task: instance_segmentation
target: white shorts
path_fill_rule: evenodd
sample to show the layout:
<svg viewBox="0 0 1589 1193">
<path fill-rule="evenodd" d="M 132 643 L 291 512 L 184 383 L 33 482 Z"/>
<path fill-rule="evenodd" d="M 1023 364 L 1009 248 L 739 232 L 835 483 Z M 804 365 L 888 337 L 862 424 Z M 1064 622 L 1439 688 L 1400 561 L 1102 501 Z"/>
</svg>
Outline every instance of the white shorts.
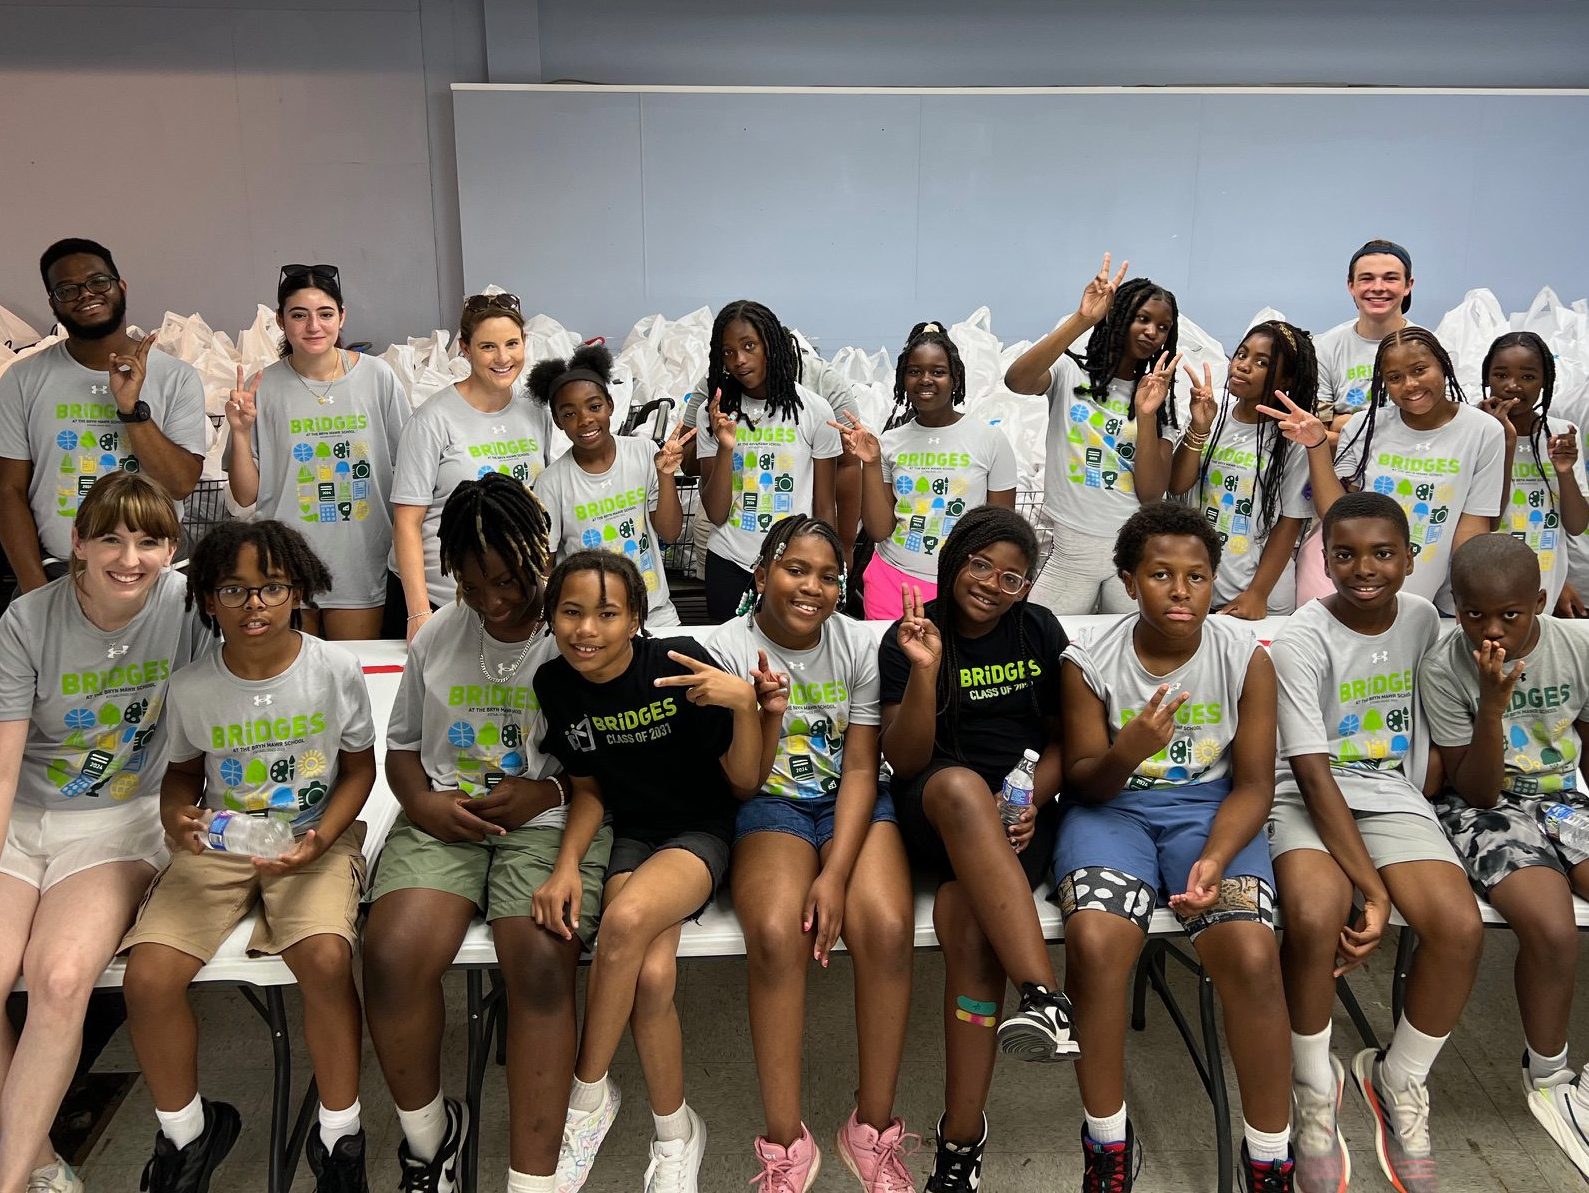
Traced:
<svg viewBox="0 0 1589 1193">
<path fill-rule="evenodd" d="M 90 811 L 46 810 L 27 804 L 14 805 L 0 854 L 0 874 L 15 878 L 43 892 L 68 877 L 100 865 L 114 862 L 141 861 L 152 867 L 151 876 L 164 867 L 169 859 L 158 811 L 158 799 L 146 797 L 124 805 L 115 805 Z"/>
</svg>

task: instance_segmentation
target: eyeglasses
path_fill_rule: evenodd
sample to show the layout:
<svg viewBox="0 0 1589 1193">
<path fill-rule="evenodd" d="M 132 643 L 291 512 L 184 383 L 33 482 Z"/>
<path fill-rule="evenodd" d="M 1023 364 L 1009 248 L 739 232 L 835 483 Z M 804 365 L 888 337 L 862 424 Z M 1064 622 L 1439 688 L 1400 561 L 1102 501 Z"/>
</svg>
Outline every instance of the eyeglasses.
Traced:
<svg viewBox="0 0 1589 1193">
<path fill-rule="evenodd" d="M 464 307 L 465 312 L 473 312 L 493 308 L 506 309 L 516 311 L 521 311 L 521 300 L 517 295 L 507 292 L 490 294 L 476 294 L 465 300 Z"/>
<path fill-rule="evenodd" d="M 278 284 L 300 280 L 312 282 L 316 279 L 328 281 L 334 286 L 340 288 L 339 270 L 335 265 L 322 263 L 313 265 L 297 263 L 282 266 Z"/>
<path fill-rule="evenodd" d="M 114 275 L 96 274 L 91 276 L 82 283 L 62 283 L 48 290 L 48 294 L 57 302 L 65 304 L 74 302 L 86 292 L 96 295 L 103 295 L 109 292 L 120 279 Z"/>
<path fill-rule="evenodd" d="M 1029 581 L 1026 575 L 1013 571 L 1000 571 L 988 560 L 979 556 L 971 555 L 966 565 L 973 577 L 979 580 L 985 580 L 997 574 L 1000 590 L 1008 595 L 1017 595 L 1027 587 Z"/>
<path fill-rule="evenodd" d="M 265 606 L 278 606 L 286 602 L 293 592 L 293 585 L 278 583 L 269 583 L 259 586 L 226 585 L 215 589 L 214 594 L 217 600 L 224 608 L 240 608 L 246 605 L 255 594 Z"/>
</svg>

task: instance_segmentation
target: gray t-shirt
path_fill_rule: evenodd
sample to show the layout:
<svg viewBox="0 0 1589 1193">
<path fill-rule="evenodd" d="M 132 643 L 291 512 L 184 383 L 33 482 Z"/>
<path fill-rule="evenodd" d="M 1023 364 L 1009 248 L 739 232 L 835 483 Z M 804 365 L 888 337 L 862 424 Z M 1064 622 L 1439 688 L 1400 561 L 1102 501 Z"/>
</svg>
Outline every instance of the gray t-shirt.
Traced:
<svg viewBox="0 0 1589 1193">
<path fill-rule="evenodd" d="M 1138 425 L 1128 414 L 1136 382 L 1112 378 L 1104 395 L 1094 394 L 1088 375 L 1072 357 L 1063 353 L 1052 367 L 1046 398 L 1049 408 L 1044 477 L 1044 514 L 1052 523 L 1087 535 L 1112 537 L 1139 506 L 1133 471 Z"/>
<path fill-rule="evenodd" d="M 802 350 L 800 354 L 801 371 L 798 383 L 826 400 L 841 422 L 847 413 L 863 422 L 860 401 L 848 380 L 819 355 Z M 703 375 L 684 397 L 684 409 L 681 416 L 685 427 L 701 426 L 701 413 L 707 406 L 710 395 L 706 393 L 706 379 Z"/>
<path fill-rule="evenodd" d="M 562 768 L 539 748 L 546 727 L 531 681 L 541 665 L 558 654 L 554 638 L 543 634 L 533 639 L 522 661 L 515 665 L 526 643 L 500 643 L 487 633 L 482 636 L 480 617 L 464 605 L 445 605 L 420 630 L 410 647 L 388 724 L 387 748 L 418 753 L 433 790 L 457 790 L 472 797 L 484 796 L 504 776 L 543 780 Z M 543 812 L 529 823 L 561 827 L 566 821 L 566 808 L 561 806 Z"/>
<path fill-rule="evenodd" d="M 493 471 L 511 475 L 531 488 L 547 465 L 552 426 L 546 406 L 518 393 L 503 410 L 486 414 L 474 408 L 453 385 L 424 402 L 402 430 L 391 497 L 392 504 L 426 507 L 421 537 L 424 548 L 427 587 L 432 605 L 445 605 L 454 598 L 455 584 L 441 574 L 438 535 L 442 507 L 458 484 Z M 397 572 L 395 549 L 389 567 Z"/>
<path fill-rule="evenodd" d="M 1327 424 L 1332 418 L 1354 414 L 1366 408 L 1374 364 L 1380 341 L 1362 336 L 1356 331 L 1356 316 L 1318 335 L 1314 339 L 1319 381 L 1314 413 Z M 1409 321 L 1407 327 L 1419 326 Z"/>
<path fill-rule="evenodd" d="M 896 521 L 893 534 L 876 545 L 886 562 L 896 568 L 929 581 L 936 581 L 938 549 L 964 513 L 986 503 L 989 491 L 1014 490 L 1018 474 L 1013 449 L 1002 431 L 976 417 L 963 417 L 947 427 L 926 427 L 912 420 L 885 433 L 881 438 L 881 464 L 884 480 L 894 496 Z"/>
<path fill-rule="evenodd" d="M 1441 631 L 1439 614 L 1425 598 L 1403 591 L 1398 594 L 1397 619 L 1382 635 L 1362 635 L 1344 625 L 1318 600 L 1307 602 L 1291 616 L 1270 647 L 1278 678 L 1279 748 L 1276 782 L 1277 794 L 1300 795 L 1300 788 L 1286 760 L 1315 753 L 1328 756 L 1333 776 L 1348 807 L 1359 812 L 1413 812 L 1432 817 L 1432 808 L 1420 790 L 1427 763 L 1427 735 L 1414 694 L 1414 674 L 1420 660 L 1435 644 Z"/>
<path fill-rule="evenodd" d="M 1501 718 L 1505 763 L 1502 791 L 1513 795 L 1530 796 L 1578 790 L 1579 741 L 1575 726 L 1589 711 L 1589 624 L 1542 615 L 1538 620 L 1539 639 L 1525 657 L 1525 675 L 1514 688 L 1509 706 Z M 1453 626 L 1418 666 L 1417 685 L 1431 739 L 1437 746 L 1468 746 L 1472 741 L 1479 700 L 1479 679 L 1472 646 L 1459 626 Z M 1509 672 L 1516 663 L 1509 658 L 1504 665 Z"/>
<path fill-rule="evenodd" d="M 1155 676 L 1142 665 L 1132 640 L 1139 615 L 1125 616 L 1083 644 L 1072 643 L 1062 656 L 1078 665 L 1089 687 L 1107 706 L 1109 736 L 1112 743 L 1126 723 L 1141 713 L 1161 685 L 1169 684 L 1166 704 L 1184 691 L 1191 695 L 1176 713 L 1174 737 L 1166 747 L 1140 764 L 1126 786 L 1130 789 L 1163 789 L 1218 780 L 1231 775 L 1230 751 L 1238 725 L 1237 712 L 1252 655 L 1262 647 L 1249 624 L 1235 619 L 1209 616 L 1203 623 L 1200 644 L 1191 658 L 1169 674 Z"/>
<path fill-rule="evenodd" d="M 789 675 L 791 682 L 789 706 L 784 714 L 777 755 L 762 794 L 803 801 L 837 795 L 843 768 L 843 744 L 850 725 L 880 725 L 880 685 L 876 639 L 863 625 L 844 616 L 832 616 L 823 624 L 820 644 L 808 650 L 792 650 L 773 643 L 750 618 L 730 622 L 708 644 L 728 672 L 747 678 L 758 663 L 758 651 L 766 651 L 770 668 Z"/>
<path fill-rule="evenodd" d="M 205 805 L 212 810 L 291 814 L 294 833 L 301 836 L 320 822 L 327 798 L 338 780 L 339 751 L 363 751 L 374 743 L 374 728 L 365 680 L 357 657 L 338 645 L 303 634 L 298 656 L 281 674 L 266 680 L 245 680 L 230 672 L 218 647 L 173 678 L 169 696 L 170 759 L 175 763 L 205 755 Z"/>
<path fill-rule="evenodd" d="M 316 382 L 313 391 L 284 359 L 264 369 L 259 386 L 251 452 L 260 469 L 257 518 L 274 518 L 298 529 L 332 572 L 333 588 L 316 600 L 325 608 L 372 608 L 385 602 L 387 559 L 392 546 L 390 493 L 400 435 L 411 410 L 393 370 L 379 358 L 346 353 L 348 372 L 328 386 Z"/>
<path fill-rule="evenodd" d="M 547 512 L 551 523 L 550 541 L 559 560 L 581 549 L 602 548 L 628 558 L 639 570 L 648 592 L 648 625 L 677 626 L 680 621 L 670 601 L 661 544 L 648 516 L 659 502 L 660 483 L 654 463 L 657 447 L 650 439 L 617 435 L 614 463 L 603 473 L 589 473 L 579 465 L 571 450 L 550 463 L 534 487 Z"/>
<path fill-rule="evenodd" d="M 141 798 L 157 798 L 165 766 L 169 731 L 165 709 L 169 679 L 211 641 L 184 608 L 186 581 L 180 573 L 168 570 L 159 576 L 139 614 L 118 632 L 100 631 L 83 613 L 69 575 L 16 599 L 0 619 L 0 720 L 29 720 L 16 797 L 18 803 L 48 810 L 90 810 Z"/>
<path fill-rule="evenodd" d="M 67 561 L 71 550 L 71 528 L 82 498 L 100 477 L 116 470 L 139 471 L 139 461 L 131 452 L 127 426 L 119 420 L 107 373 L 84 368 L 60 342 L 17 362 L 0 375 L 0 457 L 32 462 L 29 499 L 44 555 Z M 150 351 L 140 397 L 150 408 L 152 422 L 173 444 L 201 457 L 206 453 L 208 429 L 203 388 L 198 373 L 189 365 L 156 349 Z"/>
<path fill-rule="evenodd" d="M 1573 423 L 1553 416 L 1546 419 L 1546 427 L 1541 431 L 1539 460 L 1527 439 L 1520 437 L 1515 448 L 1511 472 L 1512 483 L 1506 507 L 1501 512 L 1498 530 L 1524 541 L 1536 554 L 1541 572 L 1541 586 L 1547 593 L 1546 611 L 1552 611 L 1568 578 L 1568 547 L 1571 537 L 1561 523 L 1561 480 L 1548 457 L 1548 438 L 1573 433 Z M 1581 492 L 1589 493 L 1583 451 L 1580 447 L 1580 454 L 1571 474 Z"/>
</svg>

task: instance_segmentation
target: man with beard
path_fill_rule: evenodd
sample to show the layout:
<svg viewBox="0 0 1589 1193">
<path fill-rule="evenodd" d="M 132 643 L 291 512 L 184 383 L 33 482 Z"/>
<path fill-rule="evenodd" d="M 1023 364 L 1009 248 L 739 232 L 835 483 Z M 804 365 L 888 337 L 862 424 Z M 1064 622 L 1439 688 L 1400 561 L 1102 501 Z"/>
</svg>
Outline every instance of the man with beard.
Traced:
<svg viewBox="0 0 1589 1193">
<path fill-rule="evenodd" d="M 126 283 L 120 278 L 109 250 L 94 241 L 70 237 L 48 247 L 39 264 L 52 309 L 68 338 L 20 361 L 0 376 L 0 542 L 24 593 L 65 572 L 72 549 L 71 529 L 81 498 L 101 475 L 118 470 L 141 471 L 161 484 L 178 502 L 190 495 L 200 476 L 206 444 L 205 407 L 202 384 L 194 368 L 152 348 L 154 336 L 135 342 L 126 331 Z"/>
</svg>

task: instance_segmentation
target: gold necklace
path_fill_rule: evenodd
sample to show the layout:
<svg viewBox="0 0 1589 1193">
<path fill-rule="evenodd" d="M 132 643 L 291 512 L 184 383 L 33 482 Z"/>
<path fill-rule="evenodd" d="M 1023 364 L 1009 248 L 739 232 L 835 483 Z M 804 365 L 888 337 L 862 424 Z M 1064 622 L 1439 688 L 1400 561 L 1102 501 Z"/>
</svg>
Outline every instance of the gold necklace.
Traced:
<svg viewBox="0 0 1589 1193">
<path fill-rule="evenodd" d="M 337 366 L 335 375 L 326 382 L 326 389 L 322 392 L 318 392 L 309 384 L 309 380 L 289 361 L 289 366 L 298 378 L 303 386 L 316 400 L 319 405 L 323 407 L 334 404 L 335 399 L 331 396 L 331 389 L 346 373 L 340 348 L 337 352 Z"/>
</svg>

